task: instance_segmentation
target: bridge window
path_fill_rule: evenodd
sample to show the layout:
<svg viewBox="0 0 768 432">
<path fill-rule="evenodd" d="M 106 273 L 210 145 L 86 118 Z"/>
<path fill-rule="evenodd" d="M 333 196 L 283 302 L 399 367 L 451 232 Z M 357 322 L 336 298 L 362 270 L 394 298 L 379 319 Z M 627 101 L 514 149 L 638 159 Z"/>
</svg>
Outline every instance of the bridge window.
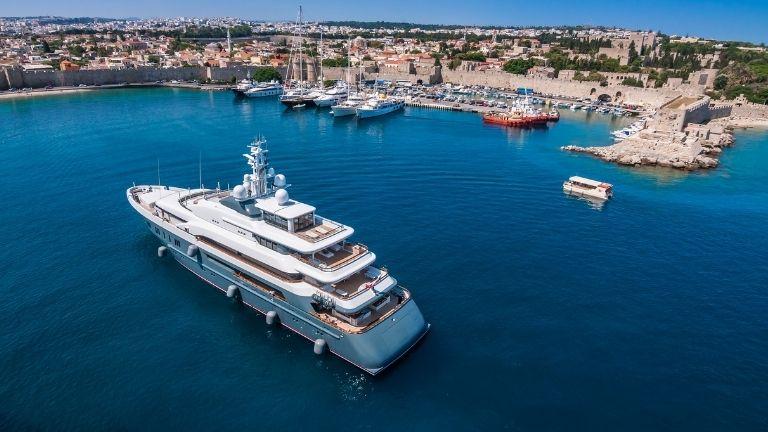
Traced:
<svg viewBox="0 0 768 432">
<path fill-rule="evenodd" d="M 288 229 L 288 219 L 284 218 L 271 213 L 264 212 L 264 221 L 272 225 L 287 231 Z"/>
</svg>

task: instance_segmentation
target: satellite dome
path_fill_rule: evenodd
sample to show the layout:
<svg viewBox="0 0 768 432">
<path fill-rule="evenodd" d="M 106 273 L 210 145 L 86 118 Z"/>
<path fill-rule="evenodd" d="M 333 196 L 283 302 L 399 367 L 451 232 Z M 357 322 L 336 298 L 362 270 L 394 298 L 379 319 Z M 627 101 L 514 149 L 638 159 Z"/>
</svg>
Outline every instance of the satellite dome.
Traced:
<svg viewBox="0 0 768 432">
<path fill-rule="evenodd" d="M 289 196 L 287 191 L 284 189 L 278 189 L 275 193 L 275 197 L 279 205 L 283 205 L 287 204 L 289 200 Z"/>
<path fill-rule="evenodd" d="M 243 200 L 247 199 L 247 192 L 246 188 L 242 185 L 238 185 L 233 188 L 232 195 L 236 200 Z"/>
<path fill-rule="evenodd" d="M 275 171 L 273 167 L 270 167 L 268 170 L 267 174 L 269 177 L 273 177 L 275 175 Z"/>
<path fill-rule="evenodd" d="M 282 174 L 277 174 L 274 179 L 274 185 L 279 188 L 285 187 L 286 183 L 286 179 L 284 175 Z"/>
</svg>

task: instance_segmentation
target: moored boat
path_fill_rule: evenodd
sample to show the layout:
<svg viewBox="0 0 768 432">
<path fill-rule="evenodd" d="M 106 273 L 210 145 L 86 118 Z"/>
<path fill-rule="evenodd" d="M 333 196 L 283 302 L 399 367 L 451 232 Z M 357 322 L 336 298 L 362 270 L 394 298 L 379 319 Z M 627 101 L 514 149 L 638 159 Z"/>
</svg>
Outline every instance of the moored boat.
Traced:
<svg viewBox="0 0 768 432">
<path fill-rule="evenodd" d="M 613 196 L 613 187 L 611 184 L 590 179 L 578 176 L 573 176 L 563 183 L 563 190 L 567 193 L 586 196 L 599 199 L 606 200 Z"/>
<path fill-rule="evenodd" d="M 356 109 L 356 113 L 359 118 L 367 118 L 385 115 L 404 108 L 405 102 L 400 99 L 387 96 L 380 96 L 378 97 L 373 97 Z"/>
<path fill-rule="evenodd" d="M 263 314 L 267 325 L 281 325 L 311 341 L 314 353 L 318 355 L 328 351 L 371 374 L 377 374 L 394 363 L 415 346 L 430 328 L 408 290 L 401 286 L 385 267 L 375 266 L 376 255 L 364 245 L 349 240 L 355 231 L 350 227 L 316 214 L 315 207 L 289 198 L 285 177 L 269 167 L 265 140 L 258 140 L 249 145 L 250 151 L 244 155 L 251 169 L 232 190 L 198 188 L 192 189 L 155 185 L 134 186 L 125 191 L 129 204 L 142 217 L 147 228 L 163 244 L 158 249 L 158 256 L 170 255 L 181 265 L 237 303 L 247 306 Z"/>
<path fill-rule="evenodd" d="M 244 92 L 244 96 L 249 97 L 264 97 L 282 95 L 283 93 L 283 87 L 279 82 L 275 81 L 271 81 L 264 83 L 259 83 Z"/>
</svg>

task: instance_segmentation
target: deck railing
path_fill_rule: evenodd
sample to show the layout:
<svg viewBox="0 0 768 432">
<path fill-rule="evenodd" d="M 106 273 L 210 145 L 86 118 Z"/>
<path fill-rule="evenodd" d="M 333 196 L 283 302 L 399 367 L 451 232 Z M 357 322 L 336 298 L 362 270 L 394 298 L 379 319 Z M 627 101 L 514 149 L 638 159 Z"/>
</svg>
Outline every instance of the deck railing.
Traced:
<svg viewBox="0 0 768 432">
<path fill-rule="evenodd" d="M 358 243 L 348 247 L 342 247 L 342 250 L 351 254 L 351 255 L 332 265 L 326 264 L 323 260 L 297 253 L 292 254 L 295 258 L 320 270 L 326 272 L 332 272 L 344 267 L 358 260 L 369 253 L 368 247 L 363 244 Z M 354 251 L 356 247 L 358 251 Z"/>
</svg>

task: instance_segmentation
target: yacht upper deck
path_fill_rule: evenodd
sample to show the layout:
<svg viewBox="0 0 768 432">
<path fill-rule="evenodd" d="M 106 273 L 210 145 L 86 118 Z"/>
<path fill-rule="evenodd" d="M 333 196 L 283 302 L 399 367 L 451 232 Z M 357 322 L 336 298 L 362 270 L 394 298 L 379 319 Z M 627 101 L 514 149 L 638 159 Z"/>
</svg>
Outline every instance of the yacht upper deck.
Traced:
<svg viewBox="0 0 768 432">
<path fill-rule="evenodd" d="M 220 226 L 232 225 L 253 234 L 284 245 L 289 249 L 304 254 L 311 254 L 334 246 L 343 241 L 355 232 L 352 228 L 315 214 L 313 206 L 296 201 L 292 201 L 278 206 L 274 196 L 255 199 L 241 207 L 236 201 L 232 200 L 230 191 L 206 190 L 190 194 L 186 194 L 178 198 L 178 203 L 184 208 L 202 219 Z"/>
</svg>

